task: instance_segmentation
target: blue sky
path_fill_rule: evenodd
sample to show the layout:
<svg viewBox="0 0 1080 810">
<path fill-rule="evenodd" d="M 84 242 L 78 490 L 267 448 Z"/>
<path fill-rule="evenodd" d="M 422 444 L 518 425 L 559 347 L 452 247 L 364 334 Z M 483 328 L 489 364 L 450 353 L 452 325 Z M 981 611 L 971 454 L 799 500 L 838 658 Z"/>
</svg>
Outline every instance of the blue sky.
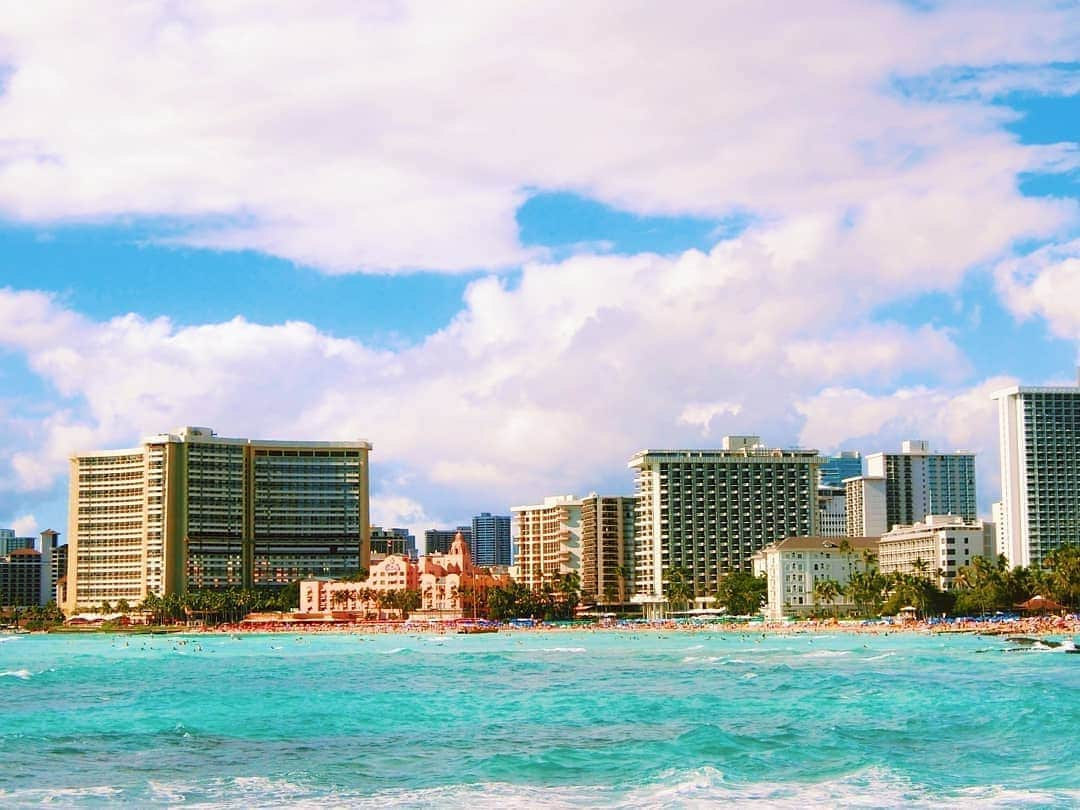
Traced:
<svg viewBox="0 0 1080 810">
<path fill-rule="evenodd" d="M 989 392 L 1002 384 L 1073 379 L 1080 340 L 1079 118 L 1078 5 L 836 3 L 800 21 L 782 4 L 732 10 L 722 26 L 702 25 L 710 5 L 622 12 L 614 24 L 584 18 L 571 37 L 549 18 L 513 8 L 451 20 L 443 10 L 411 9 L 392 19 L 367 20 L 349 4 L 329 3 L 310 14 L 302 37 L 289 37 L 296 13 L 283 8 L 256 22 L 239 7 L 195 6 L 181 18 L 168 3 L 138 5 L 110 20 L 81 20 L 49 2 L 0 27 L 0 248 L 0 525 L 66 528 L 65 457 L 73 451 L 135 443 L 146 432 L 207 423 L 227 434 L 371 439 L 376 446 L 375 518 L 421 529 L 565 492 L 632 490 L 626 459 L 641 446 L 714 445 L 724 432 L 758 432 L 770 443 L 873 452 L 914 437 L 978 451 L 982 510 L 997 495 L 995 425 Z M 246 57 L 224 45 L 245 42 Z"/>
</svg>

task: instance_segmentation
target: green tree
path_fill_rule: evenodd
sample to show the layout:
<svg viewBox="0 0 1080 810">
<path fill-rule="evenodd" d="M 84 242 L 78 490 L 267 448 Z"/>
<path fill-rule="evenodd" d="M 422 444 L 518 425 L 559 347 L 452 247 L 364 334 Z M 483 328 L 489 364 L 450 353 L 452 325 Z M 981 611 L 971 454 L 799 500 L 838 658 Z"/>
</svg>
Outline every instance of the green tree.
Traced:
<svg viewBox="0 0 1080 810">
<path fill-rule="evenodd" d="M 843 593 L 843 589 L 838 582 L 832 579 L 823 579 L 816 582 L 813 589 L 813 596 L 816 604 L 826 603 L 832 605 L 834 609 L 834 616 L 838 616 L 838 607 L 834 601 Z"/>
<path fill-rule="evenodd" d="M 740 615 L 755 614 L 759 612 L 763 602 L 767 595 L 767 581 L 764 575 L 757 577 L 748 572 L 740 571 L 734 571 L 722 576 L 716 595 L 717 603 L 725 608 L 731 614 Z"/>
<path fill-rule="evenodd" d="M 1043 568 L 1046 572 L 1045 581 L 1050 596 L 1065 605 L 1072 607 L 1080 606 L 1080 546 L 1072 545 L 1064 545 L 1048 554 L 1043 561 Z"/>
<path fill-rule="evenodd" d="M 694 596 L 694 590 L 689 578 L 689 573 L 684 567 L 671 567 L 668 572 L 667 582 L 665 588 L 665 597 L 674 610 L 685 610 Z"/>
</svg>

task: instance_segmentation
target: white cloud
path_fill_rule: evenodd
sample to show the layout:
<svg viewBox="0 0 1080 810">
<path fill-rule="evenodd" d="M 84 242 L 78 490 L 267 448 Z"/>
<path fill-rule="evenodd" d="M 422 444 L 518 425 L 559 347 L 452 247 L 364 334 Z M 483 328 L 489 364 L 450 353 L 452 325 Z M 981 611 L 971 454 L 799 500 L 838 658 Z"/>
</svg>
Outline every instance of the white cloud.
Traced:
<svg viewBox="0 0 1080 810">
<path fill-rule="evenodd" d="M 727 414 L 737 416 L 741 410 L 741 406 L 737 403 L 720 401 L 716 402 L 693 402 L 686 405 L 679 416 L 679 423 L 700 427 L 701 437 L 709 437 L 711 430 L 711 424 L 714 418 Z"/>
<path fill-rule="evenodd" d="M 980 507 L 988 514 L 990 501 L 996 499 L 1000 489 L 997 405 L 990 397 L 993 392 L 1017 383 L 1013 377 L 994 377 L 970 386 L 944 385 L 939 388 L 922 387 L 902 388 L 883 394 L 874 394 L 856 387 L 828 388 L 799 402 L 796 407 L 804 419 L 800 440 L 829 452 L 858 445 L 866 452 L 898 450 L 903 439 L 927 439 L 933 449 L 975 451 L 977 487 L 982 500 Z"/>
<path fill-rule="evenodd" d="M 1034 251 L 1026 256 L 1004 261 L 998 266 L 996 277 L 1001 298 L 1012 312 L 1022 318 L 1037 316 L 1044 318 L 1053 333 L 1060 337 L 1080 341 L 1080 238 L 1066 243 L 1049 245 Z"/>
<path fill-rule="evenodd" d="M 44 293 L 0 291 L 0 344 L 25 354 L 27 364 L 65 396 L 63 407 L 41 423 L 39 438 L 15 452 L 12 464 L 22 488 L 44 488 L 64 472 L 67 455 L 76 450 L 118 446 L 181 424 L 210 424 L 222 434 L 374 440 L 374 490 L 390 498 L 409 497 L 434 517 L 456 519 L 455 502 L 503 504 L 533 500 L 546 492 L 593 489 L 642 445 L 695 444 L 703 434 L 752 432 L 775 444 L 795 438 L 801 418 L 792 403 L 819 391 L 823 381 L 888 381 L 915 371 L 931 379 L 950 378 L 964 361 L 946 333 L 925 326 L 875 325 L 856 315 L 855 301 L 885 294 L 871 281 L 858 288 L 828 285 L 829 278 L 855 269 L 833 261 L 837 229 L 819 224 L 820 238 L 790 237 L 788 229 L 756 228 L 705 253 L 690 251 L 680 256 L 578 256 L 558 263 L 527 265 L 515 287 L 491 276 L 469 285 L 462 310 L 449 326 L 414 346 L 396 351 L 374 351 L 353 340 L 332 338 L 306 323 L 259 325 L 240 319 L 191 327 L 129 315 L 98 322 L 71 311 Z"/>
<path fill-rule="evenodd" d="M 26 514 L 13 519 L 10 524 L 10 528 L 14 529 L 16 536 L 22 536 L 24 537 L 37 535 L 39 528 L 38 522 L 33 514 Z"/>
<path fill-rule="evenodd" d="M 163 229 L 158 236 L 204 246 L 261 251 L 331 271 L 498 268 L 537 258 L 519 244 L 514 212 L 531 190 L 570 190 L 636 213 L 721 216 L 744 211 L 773 222 L 811 213 L 852 219 L 848 248 L 866 272 L 898 279 L 912 272 L 953 278 L 971 257 L 1000 250 L 1020 235 L 1053 231 L 1070 212 L 1056 205 L 1022 198 L 1014 187 L 1016 172 L 1068 168 L 1077 158 L 1067 147 L 1023 147 L 999 129 L 1007 114 L 990 104 L 940 102 L 972 69 L 986 87 L 1075 57 L 1075 34 L 1068 10 L 1051 4 L 946 4 L 929 12 L 859 0 L 825 0 L 800 15 L 789 2 L 647 4 L 595 3 L 571 10 L 559 3 L 356 3 L 340 0 L 268 6 L 250 2 L 127 2 L 98 15 L 66 2 L 43 0 L 7 9 L 0 27 L 0 62 L 11 66 L 0 102 L 0 213 L 38 223 L 166 217 L 188 227 Z M 945 75 L 927 98 L 891 91 L 892 78 Z"/>
</svg>

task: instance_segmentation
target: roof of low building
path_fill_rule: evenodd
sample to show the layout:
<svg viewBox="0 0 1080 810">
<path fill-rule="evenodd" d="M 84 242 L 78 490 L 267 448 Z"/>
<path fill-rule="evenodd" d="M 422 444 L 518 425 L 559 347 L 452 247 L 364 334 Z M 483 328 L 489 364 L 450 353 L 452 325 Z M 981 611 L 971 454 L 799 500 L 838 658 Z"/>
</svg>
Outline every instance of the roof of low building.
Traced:
<svg viewBox="0 0 1080 810">
<path fill-rule="evenodd" d="M 866 549 L 876 549 L 879 544 L 879 538 L 875 537 L 787 537 L 770 547 L 785 551 L 798 550 L 821 550 L 825 549 L 838 550 L 842 542 L 846 540 L 854 551 L 860 551 Z"/>
</svg>

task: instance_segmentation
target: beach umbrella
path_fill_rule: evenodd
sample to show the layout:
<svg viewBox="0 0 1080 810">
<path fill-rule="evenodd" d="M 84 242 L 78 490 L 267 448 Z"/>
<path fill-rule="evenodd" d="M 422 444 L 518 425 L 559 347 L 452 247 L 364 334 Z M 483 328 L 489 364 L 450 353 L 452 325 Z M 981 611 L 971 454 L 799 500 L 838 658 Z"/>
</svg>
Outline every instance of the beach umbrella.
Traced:
<svg viewBox="0 0 1080 810">
<path fill-rule="evenodd" d="M 1046 612 L 1063 610 L 1064 606 L 1052 599 L 1040 595 L 1036 595 L 1024 602 L 1017 604 L 1016 607 L 1024 611 L 1033 612 Z"/>
</svg>

